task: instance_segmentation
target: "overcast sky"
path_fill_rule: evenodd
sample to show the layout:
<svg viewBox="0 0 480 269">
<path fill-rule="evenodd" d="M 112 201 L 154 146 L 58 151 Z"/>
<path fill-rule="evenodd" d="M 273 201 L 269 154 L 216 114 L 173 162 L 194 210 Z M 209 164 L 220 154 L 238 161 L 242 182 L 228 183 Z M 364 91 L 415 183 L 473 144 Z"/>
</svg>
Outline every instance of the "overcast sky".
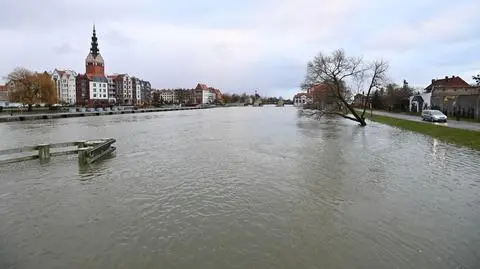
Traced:
<svg viewBox="0 0 480 269">
<path fill-rule="evenodd" d="M 72 69 L 78 72 L 85 72 L 84 61 L 89 50 L 92 24 L 96 24 L 100 51 L 105 60 L 107 73 L 126 73 L 151 81 L 154 88 L 193 87 L 200 82 L 219 88 L 226 92 L 252 92 L 256 89 L 263 95 L 291 97 L 303 79 L 307 61 L 319 52 L 328 52 L 341 47 L 351 56 L 362 56 L 366 59 L 382 58 L 389 61 L 391 67 L 389 73 L 390 78 L 400 84 L 404 78 L 412 85 L 425 86 L 433 79 L 458 74 L 471 83 L 471 76 L 480 72 L 480 0 L 410 0 L 398 1 L 382 0 L 248 0 L 239 1 L 209 0 L 177 0 L 173 1 L 151 0 L 0 0 L 0 75 L 4 76 L 18 65 L 38 71 L 58 69 Z"/>
</svg>

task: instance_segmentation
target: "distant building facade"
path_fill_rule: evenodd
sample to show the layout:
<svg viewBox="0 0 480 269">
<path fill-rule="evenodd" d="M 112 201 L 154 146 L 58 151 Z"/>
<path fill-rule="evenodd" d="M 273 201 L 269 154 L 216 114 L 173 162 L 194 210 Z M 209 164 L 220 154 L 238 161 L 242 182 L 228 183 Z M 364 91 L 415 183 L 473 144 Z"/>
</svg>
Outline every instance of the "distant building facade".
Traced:
<svg viewBox="0 0 480 269">
<path fill-rule="evenodd" d="M 331 88 L 328 84 L 318 84 L 311 87 L 307 90 L 307 94 L 312 98 L 312 104 L 321 109 L 330 109 L 334 108 L 335 105 L 336 107 L 336 102 L 337 98 Z"/>
<path fill-rule="evenodd" d="M 222 94 L 220 90 L 212 87 L 209 88 L 209 89 L 212 94 L 213 94 L 213 98 L 214 102 L 220 102 L 222 99 Z"/>
<path fill-rule="evenodd" d="M 410 111 L 414 111 L 419 112 L 426 109 L 437 109 L 449 116 L 456 116 L 480 119 L 480 86 L 472 86 L 458 76 L 447 77 L 447 76 L 441 79 L 432 79 L 431 84 L 424 89 L 423 92 L 419 92 L 409 97 L 410 105 Z"/>
<path fill-rule="evenodd" d="M 206 86 L 208 85 L 198 83 L 194 90 L 195 94 L 195 104 L 209 104 L 214 103 L 215 99 L 215 91 L 210 88 Z"/>
<path fill-rule="evenodd" d="M 77 75 L 76 80 L 76 94 L 77 104 L 84 106 L 104 106 L 109 105 L 109 98 L 108 96 L 109 92 L 108 88 L 109 82 L 105 75 L 105 67 L 104 60 L 99 51 L 98 44 L 98 40 L 96 36 L 95 25 L 93 29 L 90 52 L 87 56 L 85 61 L 86 73 Z"/>
<path fill-rule="evenodd" d="M 5 85 L 0 85 L 0 106 L 3 107 L 8 107 L 9 105 L 9 100 L 8 87 Z"/>
<path fill-rule="evenodd" d="M 195 89 L 175 89 L 174 91 L 174 95 L 175 101 L 173 102 L 177 104 L 190 105 L 197 104 L 196 101 L 196 93 Z"/>
<path fill-rule="evenodd" d="M 63 70 L 55 69 L 52 73 L 52 78 L 55 84 L 57 93 L 57 99 L 62 103 L 66 103 L 73 106 L 76 102 L 76 80 L 77 72 L 70 70 Z"/>
<path fill-rule="evenodd" d="M 116 91 L 116 98 L 117 104 L 122 105 L 133 105 L 134 103 L 133 89 L 132 78 L 127 74 L 117 74 L 113 79 L 115 83 Z"/>
<path fill-rule="evenodd" d="M 293 99 L 294 106 L 300 107 L 305 105 L 307 104 L 311 104 L 313 103 L 313 99 L 310 93 L 299 93 L 295 95 Z"/>
<path fill-rule="evenodd" d="M 177 99 L 175 98 L 175 94 L 174 90 L 164 89 L 159 91 L 161 101 L 165 103 L 175 103 Z"/>
<path fill-rule="evenodd" d="M 133 77 L 131 78 L 132 82 L 132 86 L 133 100 L 133 105 L 141 105 L 142 103 L 142 96 L 141 94 L 142 84 L 140 79 Z"/>
<path fill-rule="evenodd" d="M 118 93 L 118 89 L 117 85 L 121 84 L 122 82 L 121 78 L 116 74 L 112 75 L 107 76 L 108 84 L 108 100 L 111 105 L 118 104 L 117 100 L 119 99 Z"/>
<path fill-rule="evenodd" d="M 151 104 L 152 100 L 152 92 L 151 83 L 148 81 L 142 80 L 141 83 L 141 99 L 143 100 L 143 104 Z"/>
<path fill-rule="evenodd" d="M 480 87 L 470 85 L 458 76 L 453 76 L 451 77 L 446 77 L 443 79 L 432 80 L 432 83 L 423 91 L 427 93 L 431 93 L 431 107 L 442 111 L 447 115 L 452 116 L 461 115 L 459 116 L 464 117 L 480 119 Z"/>
</svg>

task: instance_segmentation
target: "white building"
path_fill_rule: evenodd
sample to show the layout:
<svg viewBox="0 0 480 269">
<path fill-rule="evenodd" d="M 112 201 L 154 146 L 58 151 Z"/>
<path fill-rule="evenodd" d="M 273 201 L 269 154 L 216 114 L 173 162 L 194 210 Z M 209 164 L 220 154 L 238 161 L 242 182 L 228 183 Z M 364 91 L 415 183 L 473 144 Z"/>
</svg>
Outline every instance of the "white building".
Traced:
<svg viewBox="0 0 480 269">
<path fill-rule="evenodd" d="M 432 92 L 428 92 L 420 93 L 421 92 L 409 97 L 409 110 L 411 113 L 414 109 L 415 111 L 416 112 L 420 112 L 426 109 L 430 109 L 432 105 L 431 104 L 431 100 Z"/>
<path fill-rule="evenodd" d="M 212 89 L 208 88 L 207 85 L 198 83 L 195 89 L 195 103 L 200 104 L 209 104 L 214 102 L 215 100 L 215 94 Z"/>
<path fill-rule="evenodd" d="M 142 90 L 142 82 L 140 79 L 133 77 L 131 79 L 132 84 L 133 102 L 133 103 L 137 105 L 141 105 L 142 103 L 141 88 Z"/>
<path fill-rule="evenodd" d="M 302 106 L 306 104 L 311 104 L 313 101 L 312 97 L 308 94 L 306 93 L 299 93 L 295 95 L 293 99 L 294 105 L 295 106 Z"/>
<path fill-rule="evenodd" d="M 92 81 L 89 81 L 89 86 L 90 92 L 89 90 L 90 95 L 89 98 L 92 100 L 104 100 L 108 99 L 108 81 L 104 77 L 100 78 L 94 77 Z"/>
<path fill-rule="evenodd" d="M 52 78 L 55 83 L 57 91 L 57 97 L 59 102 L 63 102 L 72 105 L 76 103 L 76 79 L 77 73 L 71 70 L 61 70 L 55 69 L 52 74 Z"/>
<path fill-rule="evenodd" d="M 203 90 L 202 93 L 203 93 L 202 100 L 202 104 L 212 104 L 215 100 L 215 96 L 213 92 L 209 90 Z"/>
</svg>

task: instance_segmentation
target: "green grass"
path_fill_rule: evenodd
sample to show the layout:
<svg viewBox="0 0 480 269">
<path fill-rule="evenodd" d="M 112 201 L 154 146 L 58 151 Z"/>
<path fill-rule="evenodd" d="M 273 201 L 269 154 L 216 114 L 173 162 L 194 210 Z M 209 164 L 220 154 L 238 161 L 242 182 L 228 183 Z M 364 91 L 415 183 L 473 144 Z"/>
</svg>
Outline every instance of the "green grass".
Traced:
<svg viewBox="0 0 480 269">
<path fill-rule="evenodd" d="M 462 146 L 465 146 L 473 149 L 480 150 L 480 132 L 469 130 L 458 129 L 449 127 L 435 125 L 429 123 L 417 122 L 385 116 L 375 115 L 372 116 L 368 115 L 367 118 L 373 121 L 385 124 L 420 133 L 431 136 L 440 140 L 450 143 Z"/>
<path fill-rule="evenodd" d="M 408 112 L 396 111 L 378 110 L 373 110 L 375 113 L 375 111 L 393 113 L 398 114 L 402 114 L 416 116 L 420 117 L 421 116 L 421 112 Z M 459 119 L 460 121 L 473 122 L 480 122 L 480 119 L 468 118 L 464 117 L 460 117 Z M 456 120 L 457 120 L 455 116 L 449 116 L 449 118 Z M 369 108 L 368 110 L 367 108 L 366 114 L 370 112 Z M 356 110 L 361 112 L 363 110 L 357 109 Z"/>
</svg>

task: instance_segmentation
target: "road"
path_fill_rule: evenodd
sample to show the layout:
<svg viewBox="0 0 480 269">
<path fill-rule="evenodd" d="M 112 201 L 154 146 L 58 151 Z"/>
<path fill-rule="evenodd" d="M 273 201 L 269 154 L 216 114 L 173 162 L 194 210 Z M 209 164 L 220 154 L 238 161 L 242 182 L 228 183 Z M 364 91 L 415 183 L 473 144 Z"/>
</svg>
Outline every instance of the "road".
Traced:
<svg viewBox="0 0 480 269">
<path fill-rule="evenodd" d="M 445 123 L 431 123 L 431 124 L 461 129 L 471 130 L 480 132 L 480 123 L 463 121 L 456 121 L 455 119 L 449 118 L 447 122 Z M 421 117 L 417 116 L 397 113 L 392 113 L 380 111 L 373 111 L 374 116 L 375 115 L 381 115 L 408 120 L 422 122 Z"/>
</svg>

